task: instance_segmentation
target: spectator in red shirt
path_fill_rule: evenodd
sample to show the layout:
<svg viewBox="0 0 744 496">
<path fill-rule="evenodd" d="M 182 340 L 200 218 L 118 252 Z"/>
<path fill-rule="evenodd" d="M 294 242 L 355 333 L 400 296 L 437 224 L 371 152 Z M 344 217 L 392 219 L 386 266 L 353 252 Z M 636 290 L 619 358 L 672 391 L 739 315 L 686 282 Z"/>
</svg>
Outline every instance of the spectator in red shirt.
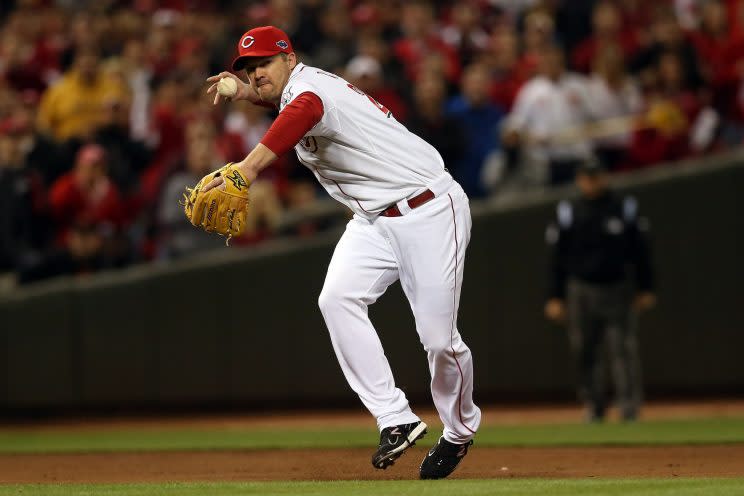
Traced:
<svg viewBox="0 0 744 496">
<path fill-rule="evenodd" d="M 744 36 L 744 0 L 725 0 L 726 16 L 729 23 L 732 35 L 737 37 Z"/>
<path fill-rule="evenodd" d="M 47 82 L 43 79 L 43 74 L 36 66 L 36 51 L 30 41 L 10 31 L 5 33 L 0 40 L 0 76 L 8 82 L 11 87 L 18 91 L 25 90 L 32 90 L 40 94 L 47 88 Z"/>
<path fill-rule="evenodd" d="M 689 87 L 699 88 L 703 82 L 695 49 L 682 30 L 674 13 L 668 6 L 661 5 L 657 7 L 654 16 L 654 20 L 649 29 L 649 42 L 636 53 L 630 65 L 632 72 L 638 75 L 641 85 L 646 88 L 654 86 L 655 81 L 658 76 L 659 63 L 663 54 L 672 51 L 676 53 L 679 61 L 682 65 L 683 77 Z"/>
<path fill-rule="evenodd" d="M 107 175 L 105 151 L 99 144 L 89 144 L 82 147 L 77 154 L 73 170 L 57 179 L 51 188 L 50 195 L 51 214 L 57 223 L 57 241 L 64 241 L 70 229 L 76 225 L 95 226 L 113 231 L 120 227 L 123 213 L 121 196 L 117 188 Z"/>
<path fill-rule="evenodd" d="M 185 118 L 183 107 L 188 98 L 186 90 L 174 75 L 161 81 L 155 90 L 151 110 L 152 132 L 156 142 L 152 160 L 140 177 L 141 198 L 138 200 L 142 206 L 152 205 L 157 198 L 162 182 L 172 168 L 175 162 L 180 159 L 184 145 L 184 122 Z"/>
<path fill-rule="evenodd" d="M 525 73 L 536 74 L 540 55 L 551 48 L 555 43 L 555 19 L 545 10 L 538 9 L 529 13 L 524 20 L 524 31 L 522 39 L 523 43 L 523 51 L 519 61 L 517 71 Z"/>
<path fill-rule="evenodd" d="M 612 2 L 606 0 L 600 2 L 595 5 L 592 18 L 593 33 L 572 51 L 572 65 L 576 71 L 587 73 L 591 68 L 591 64 L 597 54 L 604 46 L 613 45 L 619 45 L 626 60 L 631 57 L 637 48 L 637 41 L 634 30 L 623 30 L 621 13 L 616 5 Z"/>
<path fill-rule="evenodd" d="M 475 59 L 477 55 L 487 48 L 489 40 L 488 35 L 480 25 L 481 19 L 481 13 L 477 5 L 472 1 L 467 1 L 463 2 L 458 2 L 452 7 L 451 16 L 451 23 L 442 29 L 442 37 L 443 41 L 456 50 L 459 58 L 463 66 L 467 65 Z"/>
<path fill-rule="evenodd" d="M 59 52 L 61 46 L 58 20 L 64 19 L 64 15 L 51 9 L 41 11 L 28 8 L 18 10 L 10 15 L 1 30 L 0 49 L 0 72 L 16 90 L 31 90 L 39 94 L 59 76 Z"/>
<path fill-rule="evenodd" d="M 736 101 L 736 95 L 741 78 L 744 59 L 744 37 L 733 34 L 726 16 L 726 8 L 722 1 L 716 0 L 710 0 L 701 6 L 701 21 L 699 30 L 690 32 L 689 36 L 696 50 L 703 75 L 706 80 L 711 87 L 715 107 L 729 118 L 741 118 Z"/>
<path fill-rule="evenodd" d="M 509 112 L 522 84 L 533 76 L 533 72 L 528 65 L 519 63 L 519 41 L 514 30 L 505 26 L 494 32 L 490 40 L 490 49 L 482 60 L 491 70 L 490 97 L 492 101 L 503 109 Z"/>
<path fill-rule="evenodd" d="M 684 64 L 680 55 L 675 51 L 667 51 L 660 55 L 656 70 L 657 76 L 657 84 L 653 92 L 649 95 L 644 127 L 635 133 L 630 154 L 634 166 L 644 166 L 655 165 L 662 162 L 685 158 L 691 153 L 690 138 L 691 124 L 696 120 L 703 106 L 696 92 L 692 90 L 685 76 Z"/>
<path fill-rule="evenodd" d="M 460 64 L 458 60 L 457 52 L 444 42 L 435 30 L 433 9 L 430 3 L 423 1 L 407 2 L 403 7 L 401 25 L 404 35 L 394 43 L 393 48 L 394 55 L 404 66 L 407 79 L 416 82 L 420 74 L 421 62 L 428 55 L 434 53 L 440 55 L 443 60 L 446 79 L 451 83 L 455 83 L 459 79 L 460 71 Z"/>
<path fill-rule="evenodd" d="M 726 53 L 732 41 L 736 41 L 736 37 L 731 37 L 724 5 L 718 0 L 708 0 L 701 8 L 699 29 L 690 31 L 688 34 L 697 52 L 701 67 L 701 71 L 708 81 L 714 81 L 722 69 L 731 67 L 735 61 L 729 61 L 725 60 Z"/>
<path fill-rule="evenodd" d="M 179 16 L 177 12 L 166 10 L 161 10 L 152 15 L 152 25 L 148 31 L 148 36 L 146 43 L 148 64 L 152 69 L 155 77 L 160 78 L 166 77 L 172 70 L 173 61 L 176 57 L 177 41 L 176 23 Z"/>
</svg>

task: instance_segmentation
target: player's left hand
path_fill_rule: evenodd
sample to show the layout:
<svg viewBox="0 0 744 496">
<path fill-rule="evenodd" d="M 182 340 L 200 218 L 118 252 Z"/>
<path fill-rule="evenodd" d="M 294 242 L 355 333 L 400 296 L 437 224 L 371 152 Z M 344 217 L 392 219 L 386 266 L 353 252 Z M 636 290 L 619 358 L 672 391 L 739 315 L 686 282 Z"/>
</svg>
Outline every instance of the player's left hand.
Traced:
<svg viewBox="0 0 744 496">
<path fill-rule="evenodd" d="M 240 235 L 244 230 L 247 211 L 250 182 L 236 165 L 232 163 L 228 163 L 220 169 L 205 176 L 198 182 L 194 188 L 188 188 L 184 194 L 184 213 L 193 225 L 201 227 L 208 232 L 214 232 L 228 237 L 228 242 L 231 237 Z"/>
</svg>

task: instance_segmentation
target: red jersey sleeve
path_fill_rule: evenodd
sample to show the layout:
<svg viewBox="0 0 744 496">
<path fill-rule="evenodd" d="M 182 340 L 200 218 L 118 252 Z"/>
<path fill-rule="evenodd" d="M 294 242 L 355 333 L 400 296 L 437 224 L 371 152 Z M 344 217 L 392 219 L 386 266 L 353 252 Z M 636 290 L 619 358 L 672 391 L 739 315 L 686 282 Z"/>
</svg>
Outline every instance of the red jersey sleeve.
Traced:
<svg viewBox="0 0 744 496">
<path fill-rule="evenodd" d="M 277 155 L 280 156 L 295 146 L 305 134 L 321 120 L 324 111 L 321 99 L 315 94 L 309 91 L 300 94 L 282 110 L 260 142 Z"/>
</svg>

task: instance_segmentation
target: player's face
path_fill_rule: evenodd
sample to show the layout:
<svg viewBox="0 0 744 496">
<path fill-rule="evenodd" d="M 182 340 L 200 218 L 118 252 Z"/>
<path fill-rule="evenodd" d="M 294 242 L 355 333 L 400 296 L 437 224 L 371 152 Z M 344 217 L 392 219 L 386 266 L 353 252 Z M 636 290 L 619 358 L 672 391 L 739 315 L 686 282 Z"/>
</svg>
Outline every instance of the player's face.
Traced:
<svg viewBox="0 0 744 496">
<path fill-rule="evenodd" d="M 284 88 L 288 80 L 292 70 L 296 64 L 296 59 L 294 54 L 290 54 L 284 57 L 280 54 L 272 56 L 259 58 L 249 63 L 245 69 L 251 84 L 256 90 L 263 101 L 274 103 L 278 103 Z"/>
</svg>

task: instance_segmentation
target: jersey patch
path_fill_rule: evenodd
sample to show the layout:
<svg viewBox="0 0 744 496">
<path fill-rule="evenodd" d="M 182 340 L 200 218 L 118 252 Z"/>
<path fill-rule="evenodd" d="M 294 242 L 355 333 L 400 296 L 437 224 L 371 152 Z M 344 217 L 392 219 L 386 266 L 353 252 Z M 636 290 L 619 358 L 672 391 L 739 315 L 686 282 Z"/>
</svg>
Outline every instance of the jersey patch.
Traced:
<svg viewBox="0 0 744 496">
<path fill-rule="evenodd" d="M 310 153 L 314 153 L 318 150 L 318 146 L 316 138 L 312 136 L 304 137 L 300 142 L 301 146 Z"/>
<path fill-rule="evenodd" d="M 281 103 L 281 108 L 282 108 L 289 104 L 289 103 L 293 98 L 292 87 L 288 87 L 285 91 L 282 96 Z"/>
</svg>

